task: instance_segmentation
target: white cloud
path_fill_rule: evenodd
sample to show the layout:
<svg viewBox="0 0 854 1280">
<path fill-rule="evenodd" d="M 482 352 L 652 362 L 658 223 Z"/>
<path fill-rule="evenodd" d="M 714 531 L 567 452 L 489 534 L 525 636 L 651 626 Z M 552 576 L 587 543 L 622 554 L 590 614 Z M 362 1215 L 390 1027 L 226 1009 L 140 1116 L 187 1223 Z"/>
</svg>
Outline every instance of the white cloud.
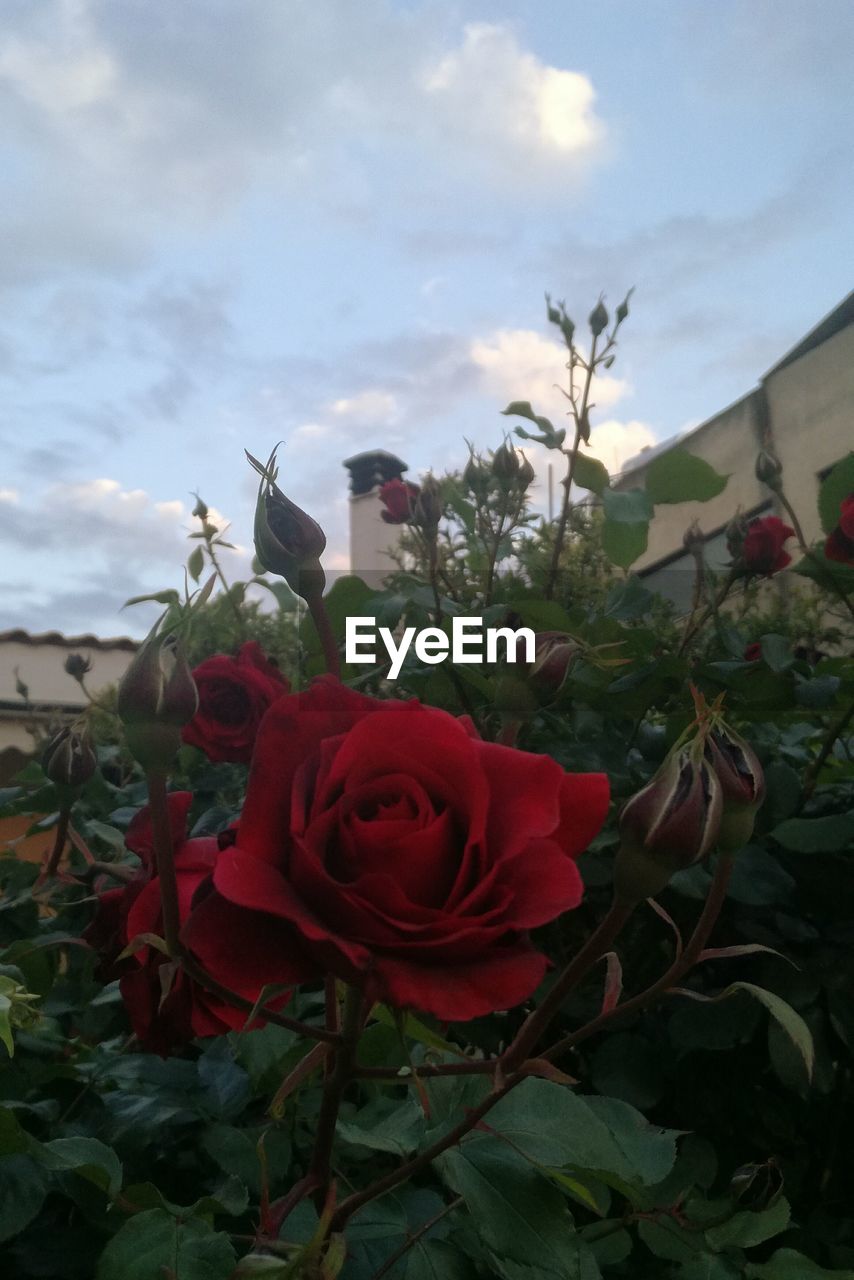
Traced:
<svg viewBox="0 0 854 1280">
<path fill-rule="evenodd" d="M 590 452 L 604 464 L 612 475 L 621 469 L 626 462 L 647 447 L 657 443 L 657 438 L 652 428 L 647 424 L 637 420 L 621 421 L 614 419 L 608 419 L 594 425 L 591 431 Z"/>
<path fill-rule="evenodd" d="M 502 329 L 472 341 L 470 351 L 471 359 L 480 371 L 483 389 L 486 393 L 506 402 L 514 400 L 529 400 L 537 413 L 554 418 L 556 425 L 567 414 L 567 401 L 554 384 L 567 388 L 567 352 L 565 347 L 533 330 L 515 329 Z M 594 377 L 591 392 L 591 402 L 600 408 L 613 406 L 631 392 L 630 384 L 626 381 L 606 374 Z"/>
<path fill-rule="evenodd" d="M 13 504 L 17 504 L 19 500 L 19 493 L 16 489 L 9 487 L 0 488 L 0 503 Z"/>
<path fill-rule="evenodd" d="M 396 397 L 392 394 L 379 388 L 368 388 L 348 397 L 336 399 L 330 406 L 330 410 L 337 418 L 344 418 L 355 423 L 371 426 L 391 425 L 397 418 L 398 408 Z"/>
<path fill-rule="evenodd" d="M 425 87 L 435 106 L 446 115 L 449 129 L 460 131 L 505 154 L 514 153 L 529 167 L 532 159 L 571 160 L 590 157 L 604 139 L 604 126 L 594 111 L 595 93 L 591 82 L 586 75 L 545 64 L 533 54 L 521 48 L 512 32 L 504 25 L 484 23 L 466 25 L 460 47 L 442 57 L 425 75 Z"/>
</svg>

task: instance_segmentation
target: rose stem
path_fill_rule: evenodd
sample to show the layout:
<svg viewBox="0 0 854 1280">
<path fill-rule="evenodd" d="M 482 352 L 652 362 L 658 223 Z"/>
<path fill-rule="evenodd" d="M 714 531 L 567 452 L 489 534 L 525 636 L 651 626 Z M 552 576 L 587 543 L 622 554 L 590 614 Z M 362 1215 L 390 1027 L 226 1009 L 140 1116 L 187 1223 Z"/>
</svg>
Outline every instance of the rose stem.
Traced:
<svg viewBox="0 0 854 1280">
<path fill-rule="evenodd" d="M 331 1157 L 337 1120 L 343 1093 L 353 1076 L 357 1045 L 363 1022 L 363 996 L 360 990 L 348 986 L 344 997 L 340 1040 L 334 1055 L 332 1068 L 325 1083 L 317 1125 L 314 1149 L 307 1177 L 314 1182 L 321 1202 L 325 1200 L 331 1176 Z"/>
<path fill-rule="evenodd" d="M 148 788 L 155 860 L 159 883 L 162 911 L 164 935 L 169 956 L 179 957 L 182 950 L 179 939 L 180 925 L 177 880 L 174 863 L 174 854 L 167 796 L 167 774 L 159 770 L 149 770 L 146 775 Z"/>
<path fill-rule="evenodd" d="M 711 888 L 693 933 L 682 953 L 659 979 L 647 989 L 612 1009 L 601 1014 L 544 1052 L 543 1057 L 551 1060 L 595 1033 L 616 1018 L 636 1011 L 652 1002 L 659 995 L 665 992 L 686 973 L 697 962 L 723 906 L 733 866 L 733 855 L 720 854 Z"/>
<path fill-rule="evenodd" d="M 836 742 L 841 736 L 854 717 L 854 700 L 848 707 L 829 727 L 822 744 L 820 752 L 807 771 L 798 811 L 799 813 L 812 795 L 823 767 L 830 755 Z"/>
<path fill-rule="evenodd" d="M 51 852 L 45 867 L 44 876 L 49 877 L 56 874 L 67 840 L 71 809 L 71 806 L 63 806 L 60 810 L 56 827 L 54 841 Z"/>
<path fill-rule="evenodd" d="M 575 987 L 609 948 L 631 915 L 636 905 L 620 903 L 615 900 L 598 926 L 552 986 L 542 1002 L 528 1017 L 501 1058 L 502 1068 L 508 1071 L 515 1070 L 528 1057 L 569 992 Z"/>
<path fill-rule="evenodd" d="M 340 657 L 336 640 L 333 632 L 324 600 L 321 592 L 313 591 L 307 598 L 308 607 L 320 639 L 327 673 L 339 679 L 341 674 Z"/>
<path fill-rule="evenodd" d="M 458 1195 L 450 1202 L 444 1205 L 441 1209 L 406 1238 L 401 1246 L 393 1252 L 373 1275 L 370 1280 L 380 1280 L 390 1272 L 396 1264 L 429 1231 L 455 1209 L 464 1203 L 464 1197 Z"/>
<path fill-rule="evenodd" d="M 339 1205 L 332 1219 L 331 1231 L 341 1230 L 351 1216 L 365 1204 L 399 1185 L 431 1164 L 434 1159 L 456 1144 L 472 1130 L 496 1103 L 527 1077 L 527 1073 L 522 1069 L 508 1076 L 504 1083 L 472 1110 L 451 1130 L 429 1147 L 397 1169 L 363 1190 L 348 1197 Z M 732 864 L 732 858 L 721 854 L 711 890 L 694 932 L 681 957 L 656 984 L 633 999 L 594 1020 L 560 1042 L 541 1056 L 549 1058 L 596 1031 L 603 1024 L 623 1011 L 634 1011 L 654 998 L 692 965 L 701 953 L 725 900 Z"/>
<path fill-rule="evenodd" d="M 257 1004 L 239 995 L 223 985 L 207 972 L 191 954 L 183 950 L 181 956 L 182 967 L 190 978 L 228 1004 L 247 1013 L 254 1013 L 258 1018 L 295 1032 L 301 1036 L 336 1045 L 340 1042 L 340 1036 L 323 1028 L 307 1024 L 289 1016 L 266 1008 L 257 1008 Z"/>
</svg>

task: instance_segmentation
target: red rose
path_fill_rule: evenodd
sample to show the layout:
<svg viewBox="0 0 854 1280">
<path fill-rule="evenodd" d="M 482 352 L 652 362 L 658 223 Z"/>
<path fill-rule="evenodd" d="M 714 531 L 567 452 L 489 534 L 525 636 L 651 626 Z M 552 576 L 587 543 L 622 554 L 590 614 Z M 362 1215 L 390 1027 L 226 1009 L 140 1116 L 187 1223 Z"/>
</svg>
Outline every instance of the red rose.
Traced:
<svg viewBox="0 0 854 1280">
<path fill-rule="evenodd" d="M 250 641 L 242 645 L 236 657 L 216 655 L 201 663 L 193 672 L 199 698 L 198 712 L 182 732 L 183 741 L 199 748 L 213 761 L 246 762 L 250 761 L 259 725 L 264 714 L 273 701 L 289 691 L 290 686 L 276 665 L 267 659 L 256 642 Z"/>
<path fill-rule="evenodd" d="M 194 1037 L 220 1034 L 246 1025 L 246 1013 L 225 1003 L 176 969 L 164 999 L 165 956 L 153 947 L 144 947 L 120 961 L 119 955 L 134 938 L 143 933 L 163 933 L 159 879 L 156 874 L 150 812 L 147 806 L 136 815 L 126 834 L 126 844 L 143 862 L 138 879 L 119 890 L 110 890 L 101 897 L 97 914 L 86 933 L 87 941 L 101 953 L 101 974 L 120 978 L 120 989 L 134 1031 L 144 1049 L 164 1055 Z M 187 921 L 197 893 L 204 899 L 203 883 L 209 879 L 219 853 L 218 837 L 186 839 L 186 819 L 193 796 L 187 792 L 175 793 L 168 796 L 181 922 Z M 261 934 L 250 940 L 248 953 L 241 958 L 245 971 L 248 967 L 254 1000 L 260 989 L 252 964 L 259 961 L 255 940 L 260 944 L 267 973 L 267 939 Z M 312 974 L 304 963 L 298 966 L 278 958 L 280 962 L 269 967 L 277 982 L 292 983 Z M 243 995 L 239 978 L 229 986 Z M 280 995 L 275 1008 L 284 1003 Z"/>
<path fill-rule="evenodd" d="M 854 566 L 854 492 L 840 503 L 840 514 L 838 524 L 828 537 L 825 544 L 825 556 L 829 559 Z"/>
<path fill-rule="evenodd" d="M 384 483 L 380 489 L 380 497 L 386 509 L 380 513 L 385 523 L 400 524 L 408 522 L 412 515 L 413 504 L 420 492 L 420 487 L 413 483 L 399 479 L 393 479 Z"/>
<path fill-rule="evenodd" d="M 569 775 L 550 758 L 484 742 L 448 713 L 416 703 L 380 702 L 322 677 L 304 694 L 281 699 L 269 710 L 260 730 L 235 846 L 220 853 L 213 878 L 222 908 L 244 908 L 242 920 L 221 913 L 217 926 L 239 956 L 262 924 L 272 938 L 274 921 L 280 933 L 270 955 L 291 951 L 295 935 L 321 968 L 365 987 L 370 998 L 427 1011 L 443 1019 L 464 1020 L 517 1005 L 540 983 L 549 962 L 531 944 L 527 932 L 579 904 L 583 887 L 574 859 L 600 830 L 608 808 L 608 781 L 603 774 Z M 203 916 L 194 914 L 186 936 L 203 962 L 223 983 L 230 980 L 229 961 L 218 937 L 208 938 Z"/>
<path fill-rule="evenodd" d="M 752 642 L 746 646 L 743 655 L 743 660 L 749 662 L 759 661 L 762 656 L 761 642 Z"/>
<path fill-rule="evenodd" d="M 748 526 L 741 549 L 741 556 L 746 569 L 753 574 L 770 576 L 786 567 L 791 561 L 791 556 L 783 550 L 785 541 L 796 533 L 776 515 L 753 519 Z"/>
</svg>

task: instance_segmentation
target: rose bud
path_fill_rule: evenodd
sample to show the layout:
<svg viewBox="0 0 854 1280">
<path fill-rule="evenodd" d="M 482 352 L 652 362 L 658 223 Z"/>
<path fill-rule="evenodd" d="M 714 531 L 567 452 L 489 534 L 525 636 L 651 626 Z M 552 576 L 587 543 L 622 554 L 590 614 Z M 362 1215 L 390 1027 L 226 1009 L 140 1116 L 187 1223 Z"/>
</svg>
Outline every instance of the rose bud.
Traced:
<svg viewBox="0 0 854 1280">
<path fill-rule="evenodd" d="M 428 474 L 424 480 L 413 507 L 412 522 L 427 533 L 435 533 L 443 513 L 443 504 L 441 487 L 432 474 Z"/>
<path fill-rule="evenodd" d="M 503 484 L 511 484 L 518 479 L 520 467 L 519 456 L 512 444 L 506 441 L 493 454 L 491 469 L 494 477 Z"/>
<path fill-rule="evenodd" d="M 296 594 L 305 599 L 322 594 L 325 584 L 325 574 L 319 560 L 326 546 L 326 538 L 320 526 L 305 512 L 288 499 L 275 483 L 277 473 L 275 450 L 265 467 L 246 451 L 246 455 L 251 465 L 261 476 L 255 514 L 254 537 L 256 555 L 265 570 L 282 577 Z"/>
<path fill-rule="evenodd" d="M 629 314 L 629 301 L 634 290 L 633 286 L 628 292 L 624 300 L 617 308 L 615 314 L 616 321 L 618 326 L 623 323 Z"/>
<path fill-rule="evenodd" d="M 195 517 L 199 518 L 203 523 L 206 522 L 209 514 L 209 509 L 207 505 L 203 500 L 198 493 L 194 494 L 196 501 L 195 505 L 191 514 Z"/>
<path fill-rule="evenodd" d="M 523 453 L 518 476 L 519 487 L 524 490 L 528 488 L 535 478 L 535 472 L 533 467 L 528 458 Z"/>
<path fill-rule="evenodd" d="M 46 775 L 57 787 L 77 792 L 93 775 L 97 766 L 96 758 L 87 734 L 78 734 L 66 726 L 50 740 L 44 749 L 42 757 L 42 767 Z"/>
<path fill-rule="evenodd" d="M 530 671 L 531 679 L 537 686 L 545 691 L 557 693 L 562 686 L 574 659 L 578 653 L 578 647 L 568 634 L 559 632 L 541 632 L 536 636 L 535 659 Z"/>
<path fill-rule="evenodd" d="M 182 727 L 192 719 L 198 708 L 198 696 L 193 677 L 177 638 L 171 634 L 160 636 L 155 634 L 150 636 L 141 646 L 119 683 L 117 694 L 117 712 L 125 727 L 125 735 L 129 751 L 146 770 L 169 765 L 180 744 Z"/>
<path fill-rule="evenodd" d="M 758 480 L 774 491 L 780 490 L 780 480 L 783 468 L 778 458 L 769 449 L 763 448 L 758 454 L 755 465 L 755 473 Z"/>
<path fill-rule="evenodd" d="M 782 1173 L 776 1161 L 773 1158 L 762 1164 L 746 1164 L 738 1168 L 732 1176 L 729 1189 L 733 1198 L 740 1208 L 752 1212 L 761 1212 L 770 1208 L 779 1200 L 783 1192 L 784 1180 Z"/>
<path fill-rule="evenodd" d="M 591 313 L 588 321 L 593 337 L 596 338 L 606 329 L 609 319 L 608 313 L 601 298 Z"/>
<path fill-rule="evenodd" d="M 490 474 L 488 469 L 484 466 L 481 460 L 471 450 L 468 462 L 463 471 L 463 481 L 470 492 L 477 496 L 483 496 L 488 491 Z"/>
<path fill-rule="evenodd" d="M 64 671 L 79 683 L 91 669 L 92 664 L 90 659 L 79 653 L 71 653 L 66 658 L 64 664 Z"/>
<path fill-rule="evenodd" d="M 718 838 L 723 808 L 721 787 L 713 770 L 704 756 L 702 737 L 673 749 L 649 783 L 624 805 L 619 821 L 621 840 L 615 864 L 615 894 L 624 903 L 632 903 L 658 893 L 676 872 L 703 860 L 711 851 Z"/>
<path fill-rule="evenodd" d="M 380 513 L 384 522 L 390 524 L 401 524 L 408 523 L 412 519 L 413 505 L 420 492 L 420 487 L 414 483 L 395 478 L 384 483 L 380 488 L 379 495 L 385 509 Z"/>
<path fill-rule="evenodd" d="M 741 548 L 740 559 L 747 574 L 769 577 L 791 564 L 791 557 L 784 549 L 785 542 L 791 537 L 795 536 L 795 530 L 776 516 L 767 516 L 750 521 Z"/>
<path fill-rule="evenodd" d="M 706 756 L 720 784 L 723 807 L 718 843 L 724 852 L 735 852 L 746 844 L 752 835 L 756 814 L 765 797 L 765 784 L 763 770 L 755 752 L 743 738 L 722 721 L 710 731 L 706 746 Z"/>
<path fill-rule="evenodd" d="M 740 557 L 749 526 L 747 519 L 739 512 L 728 523 L 725 530 L 725 536 L 728 553 L 734 561 Z"/>
</svg>

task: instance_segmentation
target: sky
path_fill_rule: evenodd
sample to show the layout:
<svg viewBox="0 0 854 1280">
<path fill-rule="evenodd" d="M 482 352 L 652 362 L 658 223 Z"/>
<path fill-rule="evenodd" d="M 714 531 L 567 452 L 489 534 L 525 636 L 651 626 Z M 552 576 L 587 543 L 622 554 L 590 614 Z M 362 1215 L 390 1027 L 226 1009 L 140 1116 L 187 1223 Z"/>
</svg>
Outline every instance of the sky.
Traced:
<svg viewBox="0 0 854 1280">
<path fill-rule="evenodd" d="M 329 567 L 347 567 L 347 478 L 341 460 L 366 448 L 386 448 L 407 461 L 412 475 L 462 464 L 466 439 L 493 448 L 511 424 L 499 411 L 516 398 L 559 420 L 565 356 L 545 315 L 544 292 L 564 300 L 581 333 L 601 292 L 612 308 L 635 287 L 615 366 L 595 386 L 592 449 L 612 470 L 647 445 L 690 428 L 734 401 L 852 289 L 854 4 L 808 0 L 604 0 L 597 6 L 529 0 L 180 0 L 3 0 L 0 9 L 0 628 L 139 635 L 150 615 L 120 608 L 128 596 L 182 584 L 195 490 L 232 530 L 231 575 L 248 576 L 255 484 L 242 450 L 263 456 L 281 439 L 279 484 L 327 530 Z"/>
</svg>

